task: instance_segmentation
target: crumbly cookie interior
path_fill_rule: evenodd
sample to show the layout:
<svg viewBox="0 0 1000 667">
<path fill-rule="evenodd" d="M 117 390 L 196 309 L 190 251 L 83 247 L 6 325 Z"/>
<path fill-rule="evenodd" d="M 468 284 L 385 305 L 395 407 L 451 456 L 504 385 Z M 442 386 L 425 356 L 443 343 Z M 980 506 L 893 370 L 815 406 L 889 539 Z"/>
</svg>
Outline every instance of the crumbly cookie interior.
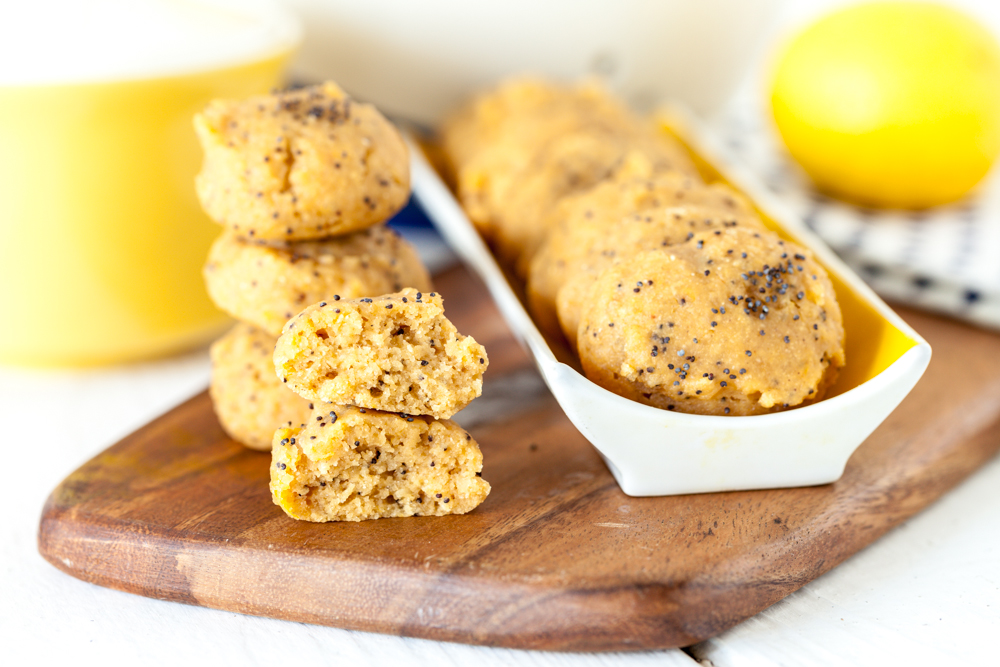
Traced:
<svg viewBox="0 0 1000 667">
<path fill-rule="evenodd" d="M 276 346 L 274 358 L 277 373 L 296 392 L 311 399 L 401 413 L 429 415 L 441 419 L 450 417 L 481 393 L 483 374 L 489 364 L 485 349 L 470 337 L 461 335 L 444 315 L 443 301 L 438 293 L 407 289 L 391 295 L 351 300 L 336 299 L 311 306 L 288 323 Z"/>
<path fill-rule="evenodd" d="M 477 441 L 452 421 L 389 413 L 350 406 L 318 405 L 307 423 L 295 428 L 282 428 L 274 433 L 270 488 L 275 502 L 293 518 L 314 521 L 358 521 L 377 518 L 463 514 L 478 506 L 490 492 L 490 485 L 481 478 L 482 456 Z"/>
</svg>

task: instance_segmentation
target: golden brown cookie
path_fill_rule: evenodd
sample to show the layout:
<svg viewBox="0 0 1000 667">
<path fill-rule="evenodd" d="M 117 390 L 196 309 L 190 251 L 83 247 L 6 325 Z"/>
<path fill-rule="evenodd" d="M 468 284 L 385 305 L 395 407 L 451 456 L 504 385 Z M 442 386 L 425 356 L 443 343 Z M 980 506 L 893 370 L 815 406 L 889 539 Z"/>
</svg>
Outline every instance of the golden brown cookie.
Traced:
<svg viewBox="0 0 1000 667">
<path fill-rule="evenodd" d="M 631 215 L 651 210 L 681 205 L 694 205 L 717 209 L 722 213 L 756 219 L 749 203 L 732 189 L 720 184 L 706 185 L 697 178 L 679 173 L 656 173 L 654 166 L 639 155 L 631 154 L 619 173 L 591 189 L 566 198 L 554 209 L 548 235 L 531 261 L 527 282 L 528 305 L 537 321 L 549 333 L 557 332 L 556 303 L 558 292 L 572 275 L 576 274 L 594 255 L 593 246 L 608 237 L 613 241 L 614 233 L 609 229 Z M 576 328 L 565 329 L 575 334 Z M 574 336 L 567 334 L 571 342 Z"/>
<path fill-rule="evenodd" d="M 738 228 L 699 232 L 685 243 L 636 255 L 609 268 L 597 279 L 583 312 L 577 338 L 581 362 L 588 379 L 627 398 L 666 409 L 699 414 L 752 415 L 784 409 L 820 399 L 844 363 L 844 329 L 830 279 L 808 251 L 769 232 Z"/>
<path fill-rule="evenodd" d="M 546 233 L 546 218 L 560 198 L 589 188 L 612 175 L 629 152 L 640 152 L 659 171 L 676 170 L 692 174 L 696 171 L 681 147 L 660 133 L 638 121 L 597 85 L 562 87 L 531 80 L 510 82 L 474 101 L 444 126 L 443 142 L 452 162 L 458 196 L 472 221 L 492 243 L 498 254 L 522 275 L 527 272 L 528 262 Z"/>
<path fill-rule="evenodd" d="M 406 289 L 397 293 L 374 298 L 320 302 L 309 307 L 287 323 L 274 351 L 274 364 L 278 374 L 297 393 L 312 400 L 411 414 L 430 415 L 439 418 L 448 418 L 481 394 L 483 374 L 489 364 L 485 349 L 471 337 L 461 335 L 444 315 L 443 300 L 438 293 Z"/>
<path fill-rule="evenodd" d="M 265 240 L 302 240 L 347 233 L 387 220 L 405 204 L 409 196 L 409 166 L 407 149 L 397 129 L 372 106 L 355 102 L 330 81 L 322 85 L 239 101 L 216 100 L 195 117 L 195 128 L 204 150 L 204 163 L 195 185 L 203 207 L 211 218 L 242 238 Z"/>
<path fill-rule="evenodd" d="M 586 82 L 578 86 L 566 86 L 531 77 L 519 77 L 502 81 L 494 88 L 472 98 L 447 118 L 442 128 L 442 143 L 452 168 L 456 172 L 464 167 L 482 151 L 499 143 L 505 134 L 516 130 L 524 143 L 547 141 L 553 134 L 569 132 L 578 128 L 582 119 L 606 119 L 607 123 L 621 124 L 626 112 L 597 82 Z"/>
<path fill-rule="evenodd" d="M 212 371 L 210 393 L 216 414 L 224 430 L 235 440 L 252 449 L 269 450 L 275 429 L 304 422 L 314 405 L 292 392 L 280 382 L 274 372 L 272 357 L 275 338 L 264 332 L 241 322 L 211 346 Z"/>
<path fill-rule="evenodd" d="M 212 247 L 204 272 L 208 292 L 218 306 L 238 319 L 254 324 L 278 337 L 286 321 L 309 304 L 339 296 L 346 299 L 395 292 L 407 286 L 430 291 L 431 280 L 415 249 L 387 226 L 377 225 L 370 229 L 320 240 L 269 245 L 246 242 L 229 233 L 224 233 Z"/>
<path fill-rule="evenodd" d="M 604 229 L 604 233 L 595 236 L 592 244 L 581 244 L 570 266 L 573 270 L 557 293 L 556 309 L 559 322 L 568 341 L 575 346 L 582 308 L 589 299 L 589 293 L 598 277 L 607 267 L 642 252 L 670 247 L 690 240 L 697 232 L 740 227 L 759 230 L 766 229 L 757 216 L 747 213 L 733 214 L 724 209 L 715 209 L 702 206 L 680 206 L 682 207 L 656 208 L 629 215 Z"/>
<path fill-rule="evenodd" d="M 356 521 L 388 517 L 433 516 L 467 513 L 484 501 L 491 487 L 481 476 L 482 456 L 478 444 L 461 427 L 450 421 L 421 416 L 408 416 L 354 407 L 327 405 L 315 411 L 302 427 L 278 429 L 274 434 L 270 488 L 274 501 L 292 518 L 311 521 Z"/>
</svg>

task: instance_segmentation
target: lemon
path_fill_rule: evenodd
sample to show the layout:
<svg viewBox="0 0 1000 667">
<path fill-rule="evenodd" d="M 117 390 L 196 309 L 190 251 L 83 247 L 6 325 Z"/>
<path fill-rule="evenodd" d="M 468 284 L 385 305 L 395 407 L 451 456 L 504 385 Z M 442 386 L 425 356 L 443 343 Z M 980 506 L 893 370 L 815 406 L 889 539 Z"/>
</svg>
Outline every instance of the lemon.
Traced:
<svg viewBox="0 0 1000 667">
<path fill-rule="evenodd" d="M 822 18 L 795 37 L 778 60 L 770 98 L 776 124 L 788 150 L 823 191 L 861 204 L 884 207 L 923 208 L 955 200 L 967 193 L 985 176 L 1000 151 L 1000 48 L 992 35 L 971 18 L 951 8 L 922 2 L 880 2 L 850 7 Z"/>
</svg>

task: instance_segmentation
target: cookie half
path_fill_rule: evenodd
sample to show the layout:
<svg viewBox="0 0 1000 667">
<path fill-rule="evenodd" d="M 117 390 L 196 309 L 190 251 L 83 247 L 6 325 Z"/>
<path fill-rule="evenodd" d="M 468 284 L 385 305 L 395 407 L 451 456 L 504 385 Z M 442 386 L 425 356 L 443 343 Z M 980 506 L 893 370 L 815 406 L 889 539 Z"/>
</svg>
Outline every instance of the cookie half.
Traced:
<svg viewBox="0 0 1000 667">
<path fill-rule="evenodd" d="M 327 301 L 312 305 L 287 323 L 274 351 L 275 370 L 291 389 L 310 400 L 353 405 L 392 412 L 448 418 L 481 394 L 483 374 L 488 366 L 486 350 L 471 337 L 461 335 L 444 315 L 443 300 L 438 293 L 406 289 L 397 293 L 374 298 Z"/>
<path fill-rule="evenodd" d="M 333 521 L 356 521 L 389 517 L 436 516 L 468 513 L 486 499 L 491 486 L 481 478 L 482 454 L 476 441 L 454 422 L 421 416 L 408 416 L 360 408 L 330 405 L 316 410 L 302 426 L 276 430 L 273 441 L 270 489 L 274 500 L 291 518 L 318 522 Z"/>
</svg>

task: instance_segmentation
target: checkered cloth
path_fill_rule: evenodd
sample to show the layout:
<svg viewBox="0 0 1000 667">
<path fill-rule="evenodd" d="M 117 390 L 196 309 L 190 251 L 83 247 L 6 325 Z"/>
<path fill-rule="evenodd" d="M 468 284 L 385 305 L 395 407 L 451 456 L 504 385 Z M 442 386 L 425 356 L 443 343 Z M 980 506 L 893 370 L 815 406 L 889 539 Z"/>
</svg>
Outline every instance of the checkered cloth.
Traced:
<svg viewBox="0 0 1000 667">
<path fill-rule="evenodd" d="M 811 229 L 830 245 L 874 290 L 888 300 L 944 313 L 986 326 L 1000 328 L 1000 173 L 996 170 L 974 195 L 959 203 L 919 212 L 888 212 L 855 207 L 820 195 L 786 152 L 769 120 L 756 111 L 761 107 L 746 98 L 739 98 L 708 124 L 725 158 L 746 166 Z"/>
</svg>

